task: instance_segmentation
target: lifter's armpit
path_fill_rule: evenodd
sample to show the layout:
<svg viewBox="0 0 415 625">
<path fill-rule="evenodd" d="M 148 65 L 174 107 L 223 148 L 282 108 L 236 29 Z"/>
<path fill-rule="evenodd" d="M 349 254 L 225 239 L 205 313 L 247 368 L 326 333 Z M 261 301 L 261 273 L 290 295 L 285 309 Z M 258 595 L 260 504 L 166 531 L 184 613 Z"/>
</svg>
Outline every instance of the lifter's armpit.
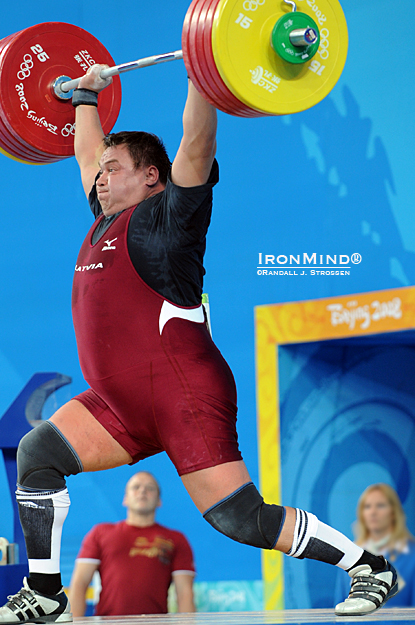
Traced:
<svg viewBox="0 0 415 625">
<path fill-rule="evenodd" d="M 57 411 L 50 419 L 73 447 L 77 453 L 82 463 L 84 471 L 93 471 L 104 470 L 132 463 L 132 457 L 107 431 L 86 408 L 83 404 L 76 400 L 71 400 Z"/>
</svg>

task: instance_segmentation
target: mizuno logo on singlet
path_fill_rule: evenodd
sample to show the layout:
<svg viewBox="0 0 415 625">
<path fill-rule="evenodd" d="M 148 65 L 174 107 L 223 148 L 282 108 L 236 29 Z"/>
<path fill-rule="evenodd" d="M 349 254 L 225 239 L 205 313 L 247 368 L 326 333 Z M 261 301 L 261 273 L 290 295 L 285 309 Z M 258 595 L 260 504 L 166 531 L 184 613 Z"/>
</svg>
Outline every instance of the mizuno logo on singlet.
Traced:
<svg viewBox="0 0 415 625">
<path fill-rule="evenodd" d="M 93 262 L 93 264 L 82 266 L 75 265 L 75 271 L 79 271 L 80 272 L 98 269 L 103 269 L 103 265 L 102 263 L 94 264 Z"/>
<path fill-rule="evenodd" d="M 106 245 L 103 247 L 101 251 L 111 250 L 116 249 L 116 246 L 112 245 L 113 242 L 117 240 L 117 236 L 115 239 L 111 240 L 106 240 L 104 241 Z"/>
</svg>

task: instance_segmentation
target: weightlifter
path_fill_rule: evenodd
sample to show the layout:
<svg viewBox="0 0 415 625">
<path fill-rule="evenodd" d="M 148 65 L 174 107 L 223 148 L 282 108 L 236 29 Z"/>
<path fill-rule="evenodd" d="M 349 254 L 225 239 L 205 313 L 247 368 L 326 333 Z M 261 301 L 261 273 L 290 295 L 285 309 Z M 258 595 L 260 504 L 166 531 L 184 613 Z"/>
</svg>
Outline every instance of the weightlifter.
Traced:
<svg viewBox="0 0 415 625">
<path fill-rule="evenodd" d="M 196 90 L 190 80 L 183 118 L 183 138 L 172 165 L 159 138 L 144 132 L 121 132 L 104 137 L 97 111 L 98 93 L 112 81 L 99 78 L 103 66 L 93 66 L 81 80 L 72 100 L 76 111 L 75 155 L 80 168 L 83 186 L 95 219 L 78 255 L 73 284 L 73 316 L 81 367 L 90 388 L 67 403 L 49 419 L 23 437 L 19 446 L 17 499 L 27 547 L 30 573 L 22 588 L 0 610 L 0 623 L 72 621 L 70 607 L 61 585 L 59 568 L 61 533 L 70 502 L 64 477 L 84 471 L 97 471 L 133 463 L 164 450 L 169 455 L 195 505 L 213 527 L 235 541 L 265 549 L 276 549 L 294 558 L 312 558 L 347 570 L 353 581 L 349 597 L 335 609 L 337 615 L 365 615 L 377 609 L 398 591 L 396 571 L 388 562 L 363 550 L 311 513 L 302 510 L 265 503 L 251 479 L 238 448 L 236 425 L 236 392 L 232 373 L 208 333 L 201 301 L 205 244 L 212 208 L 212 189 L 219 179 L 216 149 L 217 112 Z"/>
</svg>

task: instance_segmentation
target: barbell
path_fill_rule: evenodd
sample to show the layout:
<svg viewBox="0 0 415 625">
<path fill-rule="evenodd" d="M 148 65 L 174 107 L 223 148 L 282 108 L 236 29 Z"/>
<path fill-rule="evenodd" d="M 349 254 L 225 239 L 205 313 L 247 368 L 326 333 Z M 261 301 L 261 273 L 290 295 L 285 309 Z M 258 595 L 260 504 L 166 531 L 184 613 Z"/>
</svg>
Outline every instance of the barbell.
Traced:
<svg viewBox="0 0 415 625">
<path fill-rule="evenodd" d="M 116 66 L 108 50 L 92 35 L 76 26 L 59 22 L 45 23 L 33 26 L 0 40 L 0 152 L 18 161 L 31 164 L 46 164 L 72 156 L 74 152 L 74 110 L 71 104 L 72 94 L 80 79 L 73 77 L 86 72 L 95 62 L 110 66 L 101 73 L 103 78 L 113 76 L 113 83 L 99 94 L 98 109 L 104 133 L 110 132 L 117 119 L 121 104 L 121 85 L 119 74 L 132 70 L 183 58 L 189 76 L 197 89 L 215 107 L 226 113 L 247 118 L 296 113 L 316 105 L 331 91 L 341 75 L 347 57 L 348 37 L 346 21 L 339 0 L 222 0 L 193 0 L 186 14 L 182 32 L 182 50 L 148 57 Z"/>
</svg>

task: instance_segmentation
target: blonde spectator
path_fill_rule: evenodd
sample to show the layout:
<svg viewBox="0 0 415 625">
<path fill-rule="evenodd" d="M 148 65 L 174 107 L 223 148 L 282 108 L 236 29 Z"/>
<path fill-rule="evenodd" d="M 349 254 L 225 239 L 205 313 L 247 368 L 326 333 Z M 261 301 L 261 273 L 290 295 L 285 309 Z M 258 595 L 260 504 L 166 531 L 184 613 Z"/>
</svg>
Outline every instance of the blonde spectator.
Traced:
<svg viewBox="0 0 415 625">
<path fill-rule="evenodd" d="M 376 555 L 382 555 L 393 564 L 398 573 L 400 592 L 388 602 L 388 607 L 408 607 L 415 606 L 415 539 L 407 528 L 405 513 L 398 495 L 392 487 L 384 483 L 369 485 L 359 498 L 357 509 L 357 520 L 353 527 L 356 538 L 355 543 Z M 350 579 L 345 574 L 338 572 L 335 595 L 336 599 L 344 595 L 344 591 L 350 586 Z"/>
</svg>

